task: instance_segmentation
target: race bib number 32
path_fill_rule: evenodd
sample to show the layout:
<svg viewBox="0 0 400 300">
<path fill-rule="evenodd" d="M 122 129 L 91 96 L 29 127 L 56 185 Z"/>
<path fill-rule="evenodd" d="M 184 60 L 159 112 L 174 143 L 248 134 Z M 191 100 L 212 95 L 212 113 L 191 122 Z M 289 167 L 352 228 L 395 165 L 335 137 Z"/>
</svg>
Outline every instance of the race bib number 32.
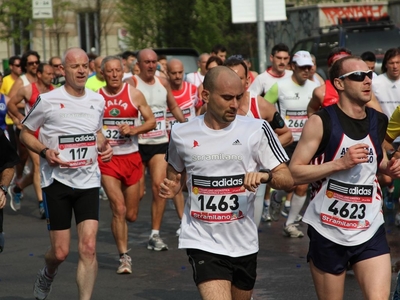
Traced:
<svg viewBox="0 0 400 300">
<path fill-rule="evenodd" d="M 76 168 L 93 164 L 97 158 L 97 151 L 96 136 L 93 134 L 80 134 L 76 135 L 59 136 L 59 157 L 67 164 L 60 166 L 62 168 Z"/>
<path fill-rule="evenodd" d="M 190 215 L 194 218 L 206 222 L 215 222 L 219 223 L 235 221 L 244 218 L 247 211 L 247 196 L 245 190 L 242 190 L 244 175 L 225 176 L 217 177 L 209 177 L 193 175 L 192 180 L 191 207 Z"/>
</svg>

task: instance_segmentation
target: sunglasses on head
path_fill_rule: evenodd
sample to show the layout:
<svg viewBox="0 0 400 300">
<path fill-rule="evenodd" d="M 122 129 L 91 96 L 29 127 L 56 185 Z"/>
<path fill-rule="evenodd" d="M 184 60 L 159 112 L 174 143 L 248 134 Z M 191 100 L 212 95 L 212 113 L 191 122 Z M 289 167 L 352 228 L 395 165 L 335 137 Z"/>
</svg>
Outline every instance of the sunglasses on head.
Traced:
<svg viewBox="0 0 400 300">
<path fill-rule="evenodd" d="M 35 65 L 39 65 L 39 61 L 34 61 L 32 62 L 27 62 L 27 65 L 31 66 Z"/>
<path fill-rule="evenodd" d="M 347 78 L 350 80 L 359 82 L 363 82 L 367 76 L 370 80 L 371 79 L 373 78 L 373 74 L 372 70 L 368 70 L 370 71 L 355 71 L 347 73 L 338 77 L 339 79 L 343 79 Z"/>
</svg>

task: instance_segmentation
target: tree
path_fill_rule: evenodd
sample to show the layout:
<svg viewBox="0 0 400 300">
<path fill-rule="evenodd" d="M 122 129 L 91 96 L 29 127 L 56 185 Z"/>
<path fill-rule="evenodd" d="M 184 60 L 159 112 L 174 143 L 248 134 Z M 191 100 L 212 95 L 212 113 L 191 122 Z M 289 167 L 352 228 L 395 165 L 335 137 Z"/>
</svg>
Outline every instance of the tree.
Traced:
<svg viewBox="0 0 400 300">
<path fill-rule="evenodd" d="M 15 48 L 13 52 L 16 54 L 20 54 L 29 49 L 30 47 L 30 32 L 33 28 L 34 24 L 31 20 L 32 14 L 32 0 L 2 0 L 0 4 L 0 39 L 4 40 L 8 42 L 13 41 Z"/>
</svg>

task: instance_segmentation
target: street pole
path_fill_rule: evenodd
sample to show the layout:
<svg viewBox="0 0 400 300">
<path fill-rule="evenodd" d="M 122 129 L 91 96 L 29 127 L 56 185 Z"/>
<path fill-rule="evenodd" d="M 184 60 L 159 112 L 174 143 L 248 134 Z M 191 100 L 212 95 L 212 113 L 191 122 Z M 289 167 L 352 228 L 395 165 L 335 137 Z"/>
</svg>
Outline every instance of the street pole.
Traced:
<svg viewBox="0 0 400 300">
<path fill-rule="evenodd" d="M 262 73 L 266 68 L 266 45 L 265 32 L 264 11 L 264 0 L 256 0 L 257 22 L 257 31 L 258 47 L 259 69 L 259 73 Z"/>
<path fill-rule="evenodd" d="M 45 34 L 45 26 L 44 19 L 41 20 L 42 28 L 42 38 L 43 54 L 43 61 L 46 62 L 46 51 Z"/>
</svg>

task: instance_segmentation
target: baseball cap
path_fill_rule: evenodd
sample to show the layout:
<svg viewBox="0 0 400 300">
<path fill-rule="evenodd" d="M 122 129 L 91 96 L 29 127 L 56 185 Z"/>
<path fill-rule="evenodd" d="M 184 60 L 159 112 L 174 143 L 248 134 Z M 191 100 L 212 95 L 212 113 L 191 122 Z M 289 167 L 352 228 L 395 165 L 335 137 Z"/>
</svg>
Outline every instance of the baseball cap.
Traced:
<svg viewBox="0 0 400 300">
<path fill-rule="evenodd" d="M 295 53 L 292 60 L 294 63 L 295 61 L 298 66 L 313 66 L 314 64 L 311 57 L 310 53 L 307 51 L 299 51 Z"/>
</svg>

